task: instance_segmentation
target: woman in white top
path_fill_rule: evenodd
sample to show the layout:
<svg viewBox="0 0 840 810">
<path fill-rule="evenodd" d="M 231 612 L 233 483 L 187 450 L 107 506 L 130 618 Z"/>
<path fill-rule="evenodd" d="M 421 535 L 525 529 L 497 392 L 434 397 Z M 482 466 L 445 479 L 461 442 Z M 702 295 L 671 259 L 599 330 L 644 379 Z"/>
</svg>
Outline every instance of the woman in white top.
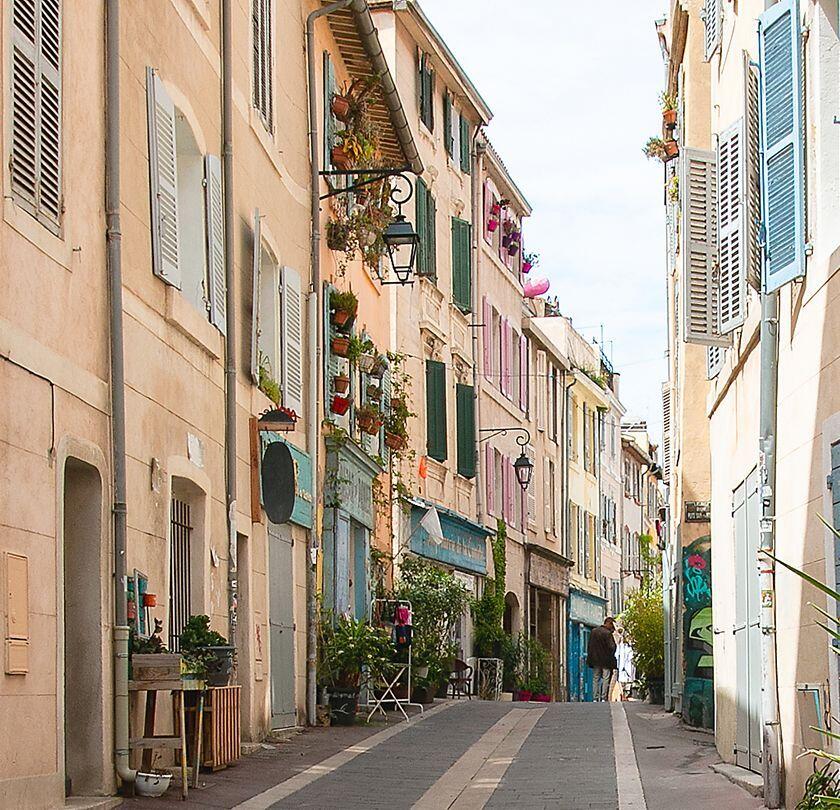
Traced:
<svg viewBox="0 0 840 810">
<path fill-rule="evenodd" d="M 616 657 L 618 669 L 618 677 L 617 679 L 621 689 L 621 700 L 625 701 L 629 699 L 630 693 L 633 685 L 636 679 L 636 674 L 635 665 L 633 659 L 633 649 L 628 637 L 622 631 L 617 646 L 616 653 Z"/>
</svg>

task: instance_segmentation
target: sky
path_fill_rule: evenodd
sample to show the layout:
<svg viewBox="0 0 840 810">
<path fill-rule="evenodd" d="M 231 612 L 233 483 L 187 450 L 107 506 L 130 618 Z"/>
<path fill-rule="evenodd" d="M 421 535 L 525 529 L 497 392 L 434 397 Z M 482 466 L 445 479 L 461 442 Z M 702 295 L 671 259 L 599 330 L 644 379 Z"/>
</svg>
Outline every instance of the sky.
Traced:
<svg viewBox="0 0 840 810">
<path fill-rule="evenodd" d="M 666 346 L 663 175 L 661 164 L 647 161 L 641 151 L 646 140 L 661 129 L 659 99 L 665 72 L 653 21 L 664 16 L 664 0 L 606 0 L 594 5 L 550 0 L 418 0 L 494 114 L 487 133 L 512 176 L 534 209 L 523 229 L 525 252 L 536 251 L 542 258 L 534 276 L 547 276 L 551 282 L 550 296 L 558 296 L 560 309 L 586 337 L 600 339 L 603 324 L 604 349 L 621 375 L 620 397 L 628 411 L 625 418 L 646 419 L 655 442 L 661 434 L 661 384 L 666 374 Z"/>
</svg>

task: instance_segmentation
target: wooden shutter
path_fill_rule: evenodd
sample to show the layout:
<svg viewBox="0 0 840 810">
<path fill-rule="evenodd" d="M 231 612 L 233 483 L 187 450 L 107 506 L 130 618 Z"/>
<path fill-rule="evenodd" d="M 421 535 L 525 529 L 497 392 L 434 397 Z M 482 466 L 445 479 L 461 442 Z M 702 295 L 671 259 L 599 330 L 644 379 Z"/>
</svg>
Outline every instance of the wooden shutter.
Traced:
<svg viewBox="0 0 840 810">
<path fill-rule="evenodd" d="M 706 345 L 725 345 L 729 340 L 721 337 L 717 330 L 719 315 L 719 292 L 716 280 L 717 220 L 716 209 L 716 188 L 717 184 L 716 157 L 714 153 L 696 149 L 686 148 L 683 153 L 683 168 L 680 186 L 682 195 L 682 265 L 684 312 L 684 341 Z"/>
<path fill-rule="evenodd" d="M 469 121 L 461 114 L 459 119 L 460 133 L 460 158 L 461 170 L 467 174 L 471 174 L 471 134 Z"/>
<path fill-rule="evenodd" d="M 251 335 L 250 364 L 250 373 L 253 384 L 259 384 L 259 350 L 260 316 L 261 264 L 262 249 L 261 244 L 261 218 L 259 209 L 255 209 L 253 216 L 253 245 L 252 268 L 252 304 Z"/>
<path fill-rule="evenodd" d="M 721 334 L 728 334 L 744 323 L 746 316 L 746 281 L 747 259 L 745 198 L 746 194 L 746 173 L 744 119 L 742 118 L 726 129 L 719 137 L 717 149 L 718 173 L 717 195 L 718 249 L 719 322 L 717 331 Z"/>
<path fill-rule="evenodd" d="M 471 312 L 471 262 L 470 239 L 470 224 L 454 216 L 451 221 L 453 302 L 464 312 Z"/>
<path fill-rule="evenodd" d="M 224 238 L 222 181 L 221 162 L 217 156 L 207 155 L 205 159 L 205 207 L 207 254 L 207 268 L 210 320 L 222 334 L 226 334 L 226 284 Z"/>
<path fill-rule="evenodd" d="M 426 225 L 427 227 L 427 240 L 428 250 L 427 254 L 428 270 L 428 277 L 435 282 L 437 281 L 436 262 L 436 203 L 428 188 L 426 193 L 427 199 L 426 207 L 427 211 Z"/>
<path fill-rule="evenodd" d="M 38 94 L 38 213 L 40 221 L 58 226 L 62 211 L 61 176 L 61 127 L 62 115 L 61 92 L 61 0 L 40 0 L 38 7 L 40 11 L 40 25 L 38 45 L 38 75 L 39 79 Z"/>
<path fill-rule="evenodd" d="M 771 292 L 805 273 L 804 206 L 802 79 L 799 9 L 798 0 L 780 0 L 759 17 L 759 59 L 762 78 L 760 98 L 762 171 L 761 184 L 764 191 L 763 219 L 766 231 L 766 257 L 763 282 L 766 290 Z"/>
<path fill-rule="evenodd" d="M 269 132 L 273 131 L 273 60 L 272 35 L 273 31 L 271 10 L 272 0 L 252 0 L 253 74 L 253 103 Z"/>
<path fill-rule="evenodd" d="M 323 55 L 323 74 L 324 96 L 323 100 L 324 118 L 324 139 L 323 143 L 324 151 L 323 161 L 325 170 L 330 171 L 334 169 L 331 155 L 337 128 L 337 122 L 335 117 L 332 113 L 332 99 L 336 91 L 336 82 L 334 68 L 329 52 L 325 51 Z M 337 178 L 333 178 L 333 183 L 336 184 Z"/>
<path fill-rule="evenodd" d="M 719 373 L 722 367 L 726 351 L 724 347 L 714 346 L 707 346 L 707 379 L 714 379 Z"/>
<path fill-rule="evenodd" d="M 550 460 L 546 457 L 543 458 L 543 492 L 544 514 L 543 516 L 544 530 L 546 534 L 551 533 L 552 518 L 551 509 L 551 479 Z"/>
<path fill-rule="evenodd" d="M 530 528 L 536 529 L 537 497 L 536 492 L 537 486 L 535 456 L 535 451 L 533 445 L 528 445 L 525 450 L 527 456 L 534 466 L 532 476 L 532 480 L 526 492 L 527 496 L 526 504 L 527 524 Z"/>
<path fill-rule="evenodd" d="M 426 396 L 427 418 L 427 455 L 439 461 L 445 461 L 447 457 L 447 436 L 445 366 L 442 362 L 426 360 Z"/>
<path fill-rule="evenodd" d="M 488 181 L 485 179 L 483 186 L 483 223 L 484 239 L 488 244 L 492 244 L 493 234 L 488 228 L 488 223 L 491 216 L 493 197 Z"/>
<path fill-rule="evenodd" d="M 444 142 L 447 155 L 452 156 L 453 152 L 454 142 L 452 130 L 452 117 L 453 113 L 451 99 L 449 93 L 445 92 L 443 96 L 443 126 Z"/>
<path fill-rule="evenodd" d="M 485 446 L 485 475 L 487 512 L 491 515 L 495 513 L 495 476 L 494 453 L 493 449 L 489 444 Z"/>
<path fill-rule="evenodd" d="M 473 386 L 458 384 L 456 388 L 457 465 L 458 474 L 468 478 L 475 477 L 476 467 L 475 402 Z"/>
<path fill-rule="evenodd" d="M 509 391 L 509 371 L 510 367 L 509 360 L 509 349 L 510 339 L 508 322 L 506 318 L 502 318 L 500 322 L 500 368 L 499 389 L 506 396 Z"/>
<path fill-rule="evenodd" d="M 177 181 L 177 161 L 174 104 L 154 69 L 149 67 L 147 71 L 147 101 L 151 210 L 151 227 L 153 272 L 170 284 L 180 288 L 181 280 L 179 257 L 179 227 Z"/>
<path fill-rule="evenodd" d="M 427 188 L 424 181 L 418 176 L 415 187 L 415 213 L 417 234 L 420 238 L 417 257 L 418 275 L 428 278 L 429 254 L 428 240 L 427 209 Z"/>
<path fill-rule="evenodd" d="M 761 201 L 760 178 L 761 171 L 759 133 L 759 81 L 749 53 L 745 51 L 743 55 L 745 99 L 744 98 L 745 175 L 746 249 L 747 279 L 752 286 L 759 290 L 761 282 L 761 250 L 759 239 L 761 220 Z"/>
<path fill-rule="evenodd" d="M 520 364 L 520 377 L 518 382 L 519 390 L 519 404 L 520 408 L 524 413 L 528 414 L 529 384 L 529 373 L 528 362 L 529 356 L 527 339 L 524 335 L 520 335 L 519 342 Z"/>
<path fill-rule="evenodd" d="M 482 342 L 483 358 L 484 376 L 489 379 L 492 371 L 492 309 L 485 295 L 482 298 L 482 313 L 483 317 L 482 330 Z"/>
<path fill-rule="evenodd" d="M 672 406 L 671 389 L 669 383 L 664 383 L 662 389 L 663 425 L 663 483 L 670 484 L 672 460 Z"/>
<path fill-rule="evenodd" d="M 721 0 L 705 0 L 704 4 L 704 8 L 701 15 L 704 21 L 705 28 L 704 45 L 704 56 L 706 61 L 709 61 L 714 53 L 720 45 L 721 40 L 722 18 L 722 13 Z"/>
<path fill-rule="evenodd" d="M 303 414 L 303 311 L 302 290 L 300 274 L 293 268 L 283 267 L 282 313 L 282 382 L 284 406 L 294 411 L 299 416 Z"/>
</svg>

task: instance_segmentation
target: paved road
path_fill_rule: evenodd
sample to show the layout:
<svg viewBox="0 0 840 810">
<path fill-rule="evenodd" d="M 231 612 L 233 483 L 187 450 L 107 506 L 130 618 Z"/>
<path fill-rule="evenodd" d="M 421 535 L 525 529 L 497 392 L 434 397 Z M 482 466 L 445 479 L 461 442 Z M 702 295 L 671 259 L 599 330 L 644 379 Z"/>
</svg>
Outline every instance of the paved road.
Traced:
<svg viewBox="0 0 840 810">
<path fill-rule="evenodd" d="M 687 733 L 670 714 L 639 704 L 561 704 L 534 704 L 463 701 L 437 707 L 422 719 L 390 727 L 352 745 L 239 804 L 240 810 L 267 810 L 271 808 L 364 808 L 436 810 L 479 810 L 483 808 L 555 808 L 613 810 L 722 810 L 743 810 L 760 807 L 761 803 L 707 767 L 718 760 L 710 736 Z M 201 804 L 194 792 L 190 798 Z"/>
</svg>

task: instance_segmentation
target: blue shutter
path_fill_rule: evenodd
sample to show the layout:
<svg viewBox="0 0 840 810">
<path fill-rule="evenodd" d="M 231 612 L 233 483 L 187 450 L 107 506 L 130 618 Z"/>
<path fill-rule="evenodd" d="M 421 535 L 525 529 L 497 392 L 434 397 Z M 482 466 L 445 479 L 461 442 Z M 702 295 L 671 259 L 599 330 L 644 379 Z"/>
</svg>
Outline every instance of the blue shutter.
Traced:
<svg viewBox="0 0 840 810">
<path fill-rule="evenodd" d="M 801 84 L 802 68 L 799 9 L 798 0 L 781 0 L 759 17 L 759 58 L 761 74 L 760 111 L 761 135 L 761 181 L 764 192 L 762 213 L 766 232 L 765 264 L 763 270 L 763 284 L 766 291 L 771 292 L 805 273 L 804 214 L 804 146 Z"/>
</svg>

